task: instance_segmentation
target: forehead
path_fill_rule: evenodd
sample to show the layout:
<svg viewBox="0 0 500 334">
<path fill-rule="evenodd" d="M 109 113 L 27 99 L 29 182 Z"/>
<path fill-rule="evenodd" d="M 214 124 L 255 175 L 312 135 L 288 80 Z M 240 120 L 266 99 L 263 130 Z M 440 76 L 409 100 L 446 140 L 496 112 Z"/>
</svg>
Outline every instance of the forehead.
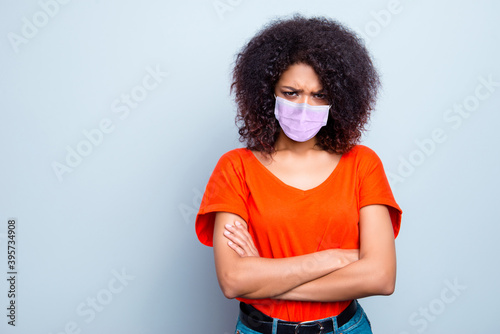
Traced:
<svg viewBox="0 0 500 334">
<path fill-rule="evenodd" d="M 299 64 L 294 64 L 288 67 L 286 71 L 284 71 L 279 80 L 277 85 L 284 86 L 290 86 L 296 88 L 304 89 L 317 90 L 322 89 L 321 83 L 314 69 L 309 65 L 301 63 L 297 63 Z"/>
</svg>

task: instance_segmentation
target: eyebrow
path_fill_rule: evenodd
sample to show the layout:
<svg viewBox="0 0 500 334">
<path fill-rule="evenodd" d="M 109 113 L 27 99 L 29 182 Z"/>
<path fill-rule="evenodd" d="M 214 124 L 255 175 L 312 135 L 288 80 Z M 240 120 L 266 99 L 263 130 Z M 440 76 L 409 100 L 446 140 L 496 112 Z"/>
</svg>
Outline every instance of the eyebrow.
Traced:
<svg viewBox="0 0 500 334">
<path fill-rule="evenodd" d="M 289 86 L 283 86 L 280 88 L 288 89 L 295 92 L 303 92 L 303 90 L 301 89 L 297 89 L 293 87 Z M 317 94 L 324 93 L 324 89 L 322 87 L 322 89 L 312 93 Z"/>
</svg>

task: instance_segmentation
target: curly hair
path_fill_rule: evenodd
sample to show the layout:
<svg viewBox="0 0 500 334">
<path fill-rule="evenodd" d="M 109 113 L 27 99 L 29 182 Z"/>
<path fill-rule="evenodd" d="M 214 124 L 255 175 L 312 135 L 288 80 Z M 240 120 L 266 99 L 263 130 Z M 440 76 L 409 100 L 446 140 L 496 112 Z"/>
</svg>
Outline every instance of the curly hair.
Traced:
<svg viewBox="0 0 500 334">
<path fill-rule="evenodd" d="M 358 143 L 375 103 L 380 82 L 377 72 L 363 43 L 352 31 L 335 21 L 322 17 L 306 18 L 296 14 L 290 19 L 278 19 L 265 26 L 241 51 L 236 58 L 231 89 L 234 93 L 238 109 L 236 123 L 239 129 L 240 141 L 246 143 L 247 148 L 269 154 L 275 151 L 274 146 L 280 132 L 280 126 L 274 115 L 275 98 L 274 93 L 275 87 L 282 74 L 290 65 L 301 63 L 311 66 L 318 76 L 331 108 L 327 124 L 316 134 L 317 144 L 321 149 L 340 154 L 345 153 Z"/>
</svg>

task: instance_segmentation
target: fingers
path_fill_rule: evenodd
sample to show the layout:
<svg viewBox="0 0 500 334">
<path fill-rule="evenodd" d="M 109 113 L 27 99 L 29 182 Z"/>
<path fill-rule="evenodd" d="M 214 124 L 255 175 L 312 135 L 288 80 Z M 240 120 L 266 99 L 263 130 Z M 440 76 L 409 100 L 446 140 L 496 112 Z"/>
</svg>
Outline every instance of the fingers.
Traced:
<svg viewBox="0 0 500 334">
<path fill-rule="evenodd" d="M 232 225 L 228 224 L 225 225 L 226 230 L 224 233 L 229 239 L 238 244 L 241 246 L 246 246 L 251 238 L 251 237 L 246 229 L 242 228 L 241 224 Z"/>
<path fill-rule="evenodd" d="M 225 227 L 227 231 L 224 231 L 224 235 L 231 241 L 241 248 L 248 249 L 248 236 L 241 229 L 241 228 L 231 225 L 227 224 Z"/>
<path fill-rule="evenodd" d="M 229 239 L 229 243 L 230 242 L 234 244 L 232 248 L 234 247 L 238 247 L 242 248 L 245 244 L 236 234 L 228 230 L 227 229 L 224 233 L 225 237 Z"/>
<path fill-rule="evenodd" d="M 229 239 L 228 245 L 234 250 L 241 256 L 260 256 L 254 244 L 251 236 L 247 230 L 240 222 L 236 221 L 234 225 L 226 224 L 224 233 L 225 237 Z"/>
<path fill-rule="evenodd" d="M 228 244 L 230 248 L 234 250 L 237 254 L 243 257 L 244 255 L 245 257 L 245 253 L 243 249 L 233 242 L 231 241 L 229 241 Z"/>
</svg>

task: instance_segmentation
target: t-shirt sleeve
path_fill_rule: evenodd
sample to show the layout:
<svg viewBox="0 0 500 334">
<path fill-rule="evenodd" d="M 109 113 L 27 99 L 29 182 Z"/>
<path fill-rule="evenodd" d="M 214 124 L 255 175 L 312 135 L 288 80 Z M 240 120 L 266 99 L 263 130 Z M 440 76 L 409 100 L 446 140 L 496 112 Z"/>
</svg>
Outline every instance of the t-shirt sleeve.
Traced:
<svg viewBox="0 0 500 334">
<path fill-rule="evenodd" d="M 247 201 L 248 195 L 248 189 L 245 180 L 244 169 L 240 156 L 231 151 L 221 157 L 216 166 L 207 184 L 197 216 L 195 225 L 197 236 L 201 243 L 208 246 L 213 246 L 213 232 L 216 212 L 229 212 L 240 216 L 243 220 L 248 221 Z"/>
<path fill-rule="evenodd" d="M 381 161 L 380 159 L 374 151 L 366 147 L 362 147 L 359 157 L 360 170 L 359 197 L 359 202 L 360 208 L 364 206 L 375 204 L 382 204 L 388 207 L 393 227 L 395 238 L 399 233 L 401 222 L 402 210 L 396 202 L 391 189 Z"/>
</svg>

